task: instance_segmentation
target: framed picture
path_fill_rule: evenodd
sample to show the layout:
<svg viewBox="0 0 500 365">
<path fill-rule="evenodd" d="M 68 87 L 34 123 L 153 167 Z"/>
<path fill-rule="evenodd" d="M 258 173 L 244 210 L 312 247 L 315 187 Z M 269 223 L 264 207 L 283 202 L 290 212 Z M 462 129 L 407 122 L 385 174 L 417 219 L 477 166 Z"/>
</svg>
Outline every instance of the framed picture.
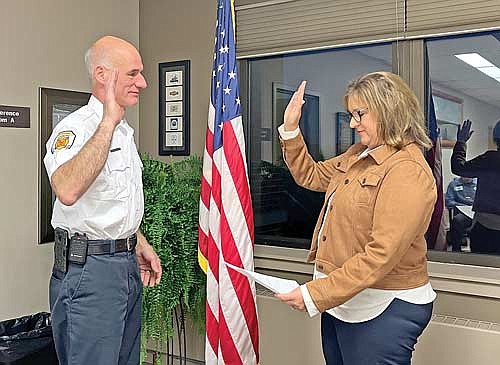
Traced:
<svg viewBox="0 0 500 365">
<path fill-rule="evenodd" d="M 38 242 L 43 243 L 52 242 L 54 239 L 54 232 L 51 223 L 53 204 L 55 200 L 55 196 L 52 191 L 48 177 L 43 163 L 43 159 L 46 153 L 46 143 L 50 136 L 54 127 L 65 117 L 82 106 L 87 104 L 91 94 L 90 93 L 57 89 L 45 88 L 41 87 L 39 90 L 39 128 L 40 132 L 39 137 L 39 149 L 40 153 L 39 166 L 39 217 Z"/>
<path fill-rule="evenodd" d="M 458 128 L 461 124 L 463 119 L 463 100 L 436 90 L 437 91 L 433 91 L 433 98 L 435 109 L 437 124 L 440 131 L 441 145 L 444 148 L 453 148 L 456 141 L 456 135 Z"/>
<path fill-rule="evenodd" d="M 345 112 L 336 112 L 335 115 L 336 137 L 335 139 L 336 145 L 336 155 L 339 155 L 343 153 L 352 145 L 356 143 L 355 136 L 355 130 L 350 127 L 350 115 Z"/>
<path fill-rule="evenodd" d="M 170 102 L 167 101 L 166 104 L 166 116 L 182 116 L 183 112 L 183 110 L 182 105 L 183 105 L 182 101 Z"/>
<path fill-rule="evenodd" d="M 182 85 L 183 83 L 183 74 L 182 70 L 179 70 L 175 71 L 166 71 L 166 86 L 175 86 Z"/>
<path fill-rule="evenodd" d="M 166 100 L 167 102 L 172 101 L 182 100 L 183 99 L 182 94 L 182 86 L 174 86 L 170 87 L 167 87 L 166 90 Z"/>
<path fill-rule="evenodd" d="M 159 155 L 168 155 L 187 156 L 190 152 L 190 60 L 182 60 L 184 61 L 165 62 L 159 64 Z"/>
<path fill-rule="evenodd" d="M 320 94 L 311 90 L 307 90 L 304 95 L 305 104 L 303 105 L 301 117 L 299 123 L 299 127 L 306 143 L 309 152 L 314 159 L 318 160 L 322 159 L 320 152 Z M 277 129 L 283 122 L 283 118 L 284 112 L 292 96 L 297 88 L 279 83 L 273 82 L 273 98 L 272 102 L 273 118 L 273 123 L 272 130 L 274 134 L 273 143 L 273 164 L 278 165 L 283 163 L 281 147 L 279 143 L 278 133 Z"/>
</svg>

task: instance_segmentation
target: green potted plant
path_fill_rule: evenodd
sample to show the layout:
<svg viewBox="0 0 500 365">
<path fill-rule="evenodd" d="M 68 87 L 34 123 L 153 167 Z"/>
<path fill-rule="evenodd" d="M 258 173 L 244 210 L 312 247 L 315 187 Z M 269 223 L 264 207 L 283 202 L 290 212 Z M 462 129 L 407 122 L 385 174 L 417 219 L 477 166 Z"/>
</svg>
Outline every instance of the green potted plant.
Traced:
<svg viewBox="0 0 500 365">
<path fill-rule="evenodd" d="M 168 164 L 145 155 L 142 159 L 144 167 L 143 174 L 145 209 L 141 230 L 159 256 L 162 263 L 163 274 L 160 284 L 152 288 L 144 287 L 142 318 L 142 326 L 143 345 L 148 340 L 152 340 L 156 348 L 167 340 L 167 354 L 173 350 L 168 347 L 175 332 L 174 321 L 180 345 L 184 344 L 184 350 L 180 347 L 178 356 L 186 357 L 184 329 L 185 313 L 189 316 L 200 331 L 204 332 L 206 286 L 205 275 L 198 265 L 197 256 L 198 218 L 202 163 L 200 157 L 193 157 Z"/>
</svg>

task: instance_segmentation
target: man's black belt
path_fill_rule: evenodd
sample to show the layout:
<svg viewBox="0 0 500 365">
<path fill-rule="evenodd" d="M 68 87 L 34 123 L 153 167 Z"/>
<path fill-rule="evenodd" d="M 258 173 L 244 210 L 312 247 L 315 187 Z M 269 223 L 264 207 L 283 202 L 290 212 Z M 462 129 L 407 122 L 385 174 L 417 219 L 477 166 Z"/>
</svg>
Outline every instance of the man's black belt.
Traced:
<svg viewBox="0 0 500 365">
<path fill-rule="evenodd" d="M 135 234 L 125 239 L 107 240 L 88 240 L 88 246 L 87 255 L 100 255 L 105 254 L 125 252 L 129 252 L 134 250 L 137 243 L 137 235 Z M 71 240 L 70 245 L 71 247 Z"/>
<path fill-rule="evenodd" d="M 137 235 L 135 234 L 125 239 L 107 240 L 88 240 L 86 236 L 81 234 L 77 233 L 70 237 L 67 230 L 57 227 L 54 231 L 55 238 L 54 251 L 54 269 L 67 273 L 68 263 L 84 265 L 89 255 L 96 255 L 111 254 L 123 252 L 130 252 L 134 250 L 137 243 Z"/>
</svg>

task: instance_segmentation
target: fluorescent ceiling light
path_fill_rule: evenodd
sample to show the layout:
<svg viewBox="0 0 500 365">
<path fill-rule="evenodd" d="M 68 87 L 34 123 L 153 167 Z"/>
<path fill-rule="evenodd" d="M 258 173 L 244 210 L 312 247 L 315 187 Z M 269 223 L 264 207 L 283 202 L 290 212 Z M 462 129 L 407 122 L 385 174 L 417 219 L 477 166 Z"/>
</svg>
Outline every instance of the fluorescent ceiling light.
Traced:
<svg viewBox="0 0 500 365">
<path fill-rule="evenodd" d="M 500 68 L 494 66 L 492 67 L 488 67 L 480 68 L 480 71 L 493 78 L 500 78 Z"/>
<path fill-rule="evenodd" d="M 476 68 L 485 67 L 489 67 L 493 66 L 494 68 L 494 65 L 485 59 L 480 55 L 477 53 L 470 53 L 466 54 L 458 54 L 454 56 L 458 58 L 464 62 Z"/>
<path fill-rule="evenodd" d="M 499 68 L 493 64 L 477 53 L 470 53 L 466 54 L 459 54 L 453 55 L 456 57 L 492 78 L 500 82 L 500 68 Z"/>
</svg>

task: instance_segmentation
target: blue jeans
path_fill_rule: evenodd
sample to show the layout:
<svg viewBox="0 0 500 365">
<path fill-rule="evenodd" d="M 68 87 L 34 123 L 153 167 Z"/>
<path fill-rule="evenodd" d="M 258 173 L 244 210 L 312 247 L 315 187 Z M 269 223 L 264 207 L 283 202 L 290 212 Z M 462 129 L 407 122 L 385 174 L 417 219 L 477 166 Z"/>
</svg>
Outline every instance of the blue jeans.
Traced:
<svg viewBox="0 0 500 365">
<path fill-rule="evenodd" d="M 377 317 L 369 321 L 358 323 L 350 323 L 344 322 L 326 313 L 322 313 L 321 322 L 322 345 L 326 365 L 410 365 L 413 350 L 418 338 L 425 328 L 430 320 L 432 312 L 432 303 L 421 305 L 409 303 L 395 298 L 387 309 Z"/>
<path fill-rule="evenodd" d="M 88 256 L 85 265 L 70 264 L 66 274 L 54 269 L 52 274 L 49 291 L 53 334 L 57 354 L 61 365 L 138 365 L 140 360 L 141 306 L 142 285 L 139 271 L 134 253 L 125 252 L 112 255 L 104 255 Z"/>
<path fill-rule="evenodd" d="M 461 252 L 461 244 L 463 239 L 466 235 L 467 231 L 472 223 L 472 219 L 468 217 L 464 214 L 459 211 L 455 208 L 456 212 L 455 213 L 452 221 L 450 224 L 451 241 L 452 247 L 452 251 L 457 252 Z"/>
</svg>

